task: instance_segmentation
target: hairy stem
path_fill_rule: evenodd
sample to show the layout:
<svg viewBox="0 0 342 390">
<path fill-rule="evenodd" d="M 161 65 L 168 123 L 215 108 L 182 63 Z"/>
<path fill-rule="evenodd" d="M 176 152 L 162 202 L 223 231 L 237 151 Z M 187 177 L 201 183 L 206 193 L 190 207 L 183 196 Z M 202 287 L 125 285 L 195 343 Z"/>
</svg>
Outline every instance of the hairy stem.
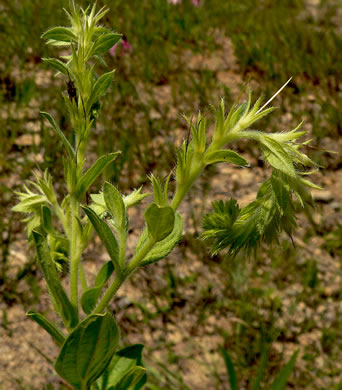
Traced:
<svg viewBox="0 0 342 390">
<path fill-rule="evenodd" d="M 141 262 L 153 247 L 155 245 L 156 241 L 150 238 L 149 237 L 145 244 L 137 254 L 136 254 L 128 265 L 125 271 L 121 273 L 117 273 L 116 277 L 95 309 L 93 313 L 102 313 L 106 308 L 109 303 L 119 289 L 123 283 L 139 266 Z"/>
<path fill-rule="evenodd" d="M 171 207 L 176 211 L 194 183 L 198 178 L 202 172 L 205 166 L 204 165 L 201 161 L 197 161 L 195 160 L 192 164 L 194 168 L 193 168 L 191 173 L 188 178 L 183 185 L 183 183 L 177 185 L 176 192 L 173 199 L 171 203 Z"/>
<path fill-rule="evenodd" d="M 99 314 L 103 312 L 106 308 L 110 301 L 119 289 L 125 280 L 127 276 L 125 275 L 121 275 L 117 274 L 113 282 L 108 289 L 97 306 L 94 311 L 95 314 Z"/>
<path fill-rule="evenodd" d="M 87 285 L 87 281 L 85 271 L 83 266 L 81 262 L 80 267 L 80 278 L 83 292 L 88 289 Z"/>
<path fill-rule="evenodd" d="M 54 204 L 53 204 L 56 214 L 60 220 L 62 224 L 63 229 L 66 235 L 68 236 L 70 231 L 69 227 L 67 223 L 65 215 L 62 209 L 57 202 Z"/>
<path fill-rule="evenodd" d="M 135 269 L 139 266 L 141 262 L 146 256 L 150 251 L 156 243 L 156 241 L 150 237 L 149 237 L 144 245 L 140 250 L 132 259 L 127 267 L 127 273 L 129 274 L 133 273 Z"/>
<path fill-rule="evenodd" d="M 71 228 L 70 251 L 70 292 L 71 302 L 74 307 L 78 316 L 78 281 L 79 267 L 80 255 L 78 239 L 79 231 L 78 221 L 77 218 L 79 214 L 79 209 L 80 205 L 76 198 L 71 194 Z"/>
<path fill-rule="evenodd" d="M 121 268 L 124 268 L 125 264 L 126 248 L 126 243 L 127 237 L 126 232 L 124 232 L 120 230 L 119 235 L 119 240 L 120 244 L 119 251 L 119 263 Z"/>
</svg>

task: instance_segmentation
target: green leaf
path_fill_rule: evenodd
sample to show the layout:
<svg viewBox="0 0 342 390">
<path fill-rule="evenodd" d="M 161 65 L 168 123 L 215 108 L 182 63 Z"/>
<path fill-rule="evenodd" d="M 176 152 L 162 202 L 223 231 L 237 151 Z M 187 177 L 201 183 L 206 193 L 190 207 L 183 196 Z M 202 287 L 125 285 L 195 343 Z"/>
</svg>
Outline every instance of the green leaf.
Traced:
<svg viewBox="0 0 342 390">
<path fill-rule="evenodd" d="M 104 198 L 107 208 L 113 217 L 116 230 L 120 231 L 124 231 L 126 226 L 127 217 L 126 210 L 124 202 L 120 193 L 111 183 L 105 182 L 103 189 Z"/>
<path fill-rule="evenodd" d="M 178 213 L 176 213 L 174 227 L 172 231 L 164 240 L 157 242 L 144 259 L 140 265 L 145 266 L 164 258 L 169 254 L 178 243 L 182 236 L 183 225 L 181 215 Z M 148 237 L 148 232 L 145 230 L 140 237 L 135 251 L 137 253 L 145 243 Z"/>
<path fill-rule="evenodd" d="M 60 315 L 68 328 L 72 328 L 78 323 L 77 315 L 74 308 L 70 302 L 59 279 L 56 268 L 52 259 L 46 239 L 39 233 L 36 231 L 32 231 L 36 247 L 38 259 L 49 290 L 52 302 L 56 310 Z"/>
<path fill-rule="evenodd" d="M 74 33 L 72 32 L 71 28 L 61 27 L 55 27 L 42 34 L 41 38 L 48 40 L 53 40 L 65 42 L 71 42 L 76 41 L 76 37 Z"/>
<path fill-rule="evenodd" d="M 104 74 L 99 77 L 94 86 L 92 90 L 87 104 L 88 104 L 87 110 L 89 111 L 93 103 L 97 101 L 102 96 L 106 93 L 110 86 L 112 82 L 114 74 L 114 70 L 112 71 Z"/>
<path fill-rule="evenodd" d="M 205 157 L 205 162 L 207 165 L 216 163 L 221 162 L 230 162 L 241 166 L 245 166 L 248 165 L 248 161 L 241 156 L 237 153 L 233 151 L 229 150 L 220 150 L 208 153 Z"/>
<path fill-rule="evenodd" d="M 142 200 L 151 195 L 151 193 L 148 193 L 140 194 L 142 187 L 138 188 L 140 189 L 135 189 L 133 192 L 128 195 L 124 197 L 124 203 L 126 207 L 127 208 L 131 207 L 141 202 Z"/>
<path fill-rule="evenodd" d="M 51 211 L 49 207 L 43 205 L 42 208 L 42 221 L 43 229 L 44 229 L 46 233 L 53 234 L 55 234 L 55 231 L 52 224 L 52 216 Z"/>
<path fill-rule="evenodd" d="M 109 364 L 116 350 L 119 340 L 119 330 L 114 319 L 108 312 L 104 314 L 94 314 L 89 316 L 76 327 L 70 334 L 64 343 L 60 351 L 54 366 L 58 374 L 77 389 L 89 389 L 90 385 L 103 373 Z"/>
<path fill-rule="evenodd" d="M 154 201 L 159 207 L 163 207 L 168 205 L 168 187 L 171 176 L 171 172 L 166 179 L 160 179 L 152 174 L 151 174 L 149 178 L 152 184 Z"/>
<path fill-rule="evenodd" d="M 144 215 L 146 222 L 149 234 L 156 242 L 161 241 L 169 235 L 172 231 L 174 227 L 175 213 L 171 206 L 160 207 L 156 204 L 152 203 L 146 210 Z"/>
<path fill-rule="evenodd" d="M 235 370 L 233 363 L 227 351 L 222 347 L 220 347 L 221 352 L 223 356 L 226 367 L 230 385 L 231 390 L 238 390 L 238 388 Z"/>
<path fill-rule="evenodd" d="M 299 351 L 298 349 L 292 356 L 287 364 L 286 364 L 278 375 L 273 382 L 271 386 L 271 390 L 285 390 L 287 384 L 290 376 L 294 368 L 295 364 Z"/>
<path fill-rule="evenodd" d="M 34 210 L 37 206 L 45 204 L 47 201 L 45 197 L 40 195 L 32 195 L 22 200 L 16 205 L 11 209 L 15 212 L 22 212 L 24 213 L 33 212 Z"/>
<path fill-rule="evenodd" d="M 140 389 L 143 385 L 144 383 L 138 386 L 137 388 L 137 386 L 142 378 L 146 375 L 146 369 L 142 367 L 136 366 L 130 373 L 124 377 L 122 381 L 116 386 L 115 385 L 115 390 L 135 390 Z"/>
<path fill-rule="evenodd" d="M 55 121 L 50 114 L 49 114 L 45 112 L 41 112 L 40 115 L 44 118 L 48 120 L 57 134 L 61 139 L 65 147 L 68 152 L 70 157 L 73 159 L 75 156 L 75 152 L 69 141 L 67 139 L 64 134 Z"/>
<path fill-rule="evenodd" d="M 92 184 L 96 179 L 109 164 L 116 159 L 120 152 L 115 152 L 117 153 L 113 153 L 106 155 L 102 156 L 88 169 L 86 173 L 82 176 L 77 185 L 76 194 L 79 199 L 81 199 Z"/>
<path fill-rule="evenodd" d="M 109 255 L 113 262 L 113 264 L 116 270 L 120 272 L 120 267 L 118 262 L 119 256 L 119 249 L 118 244 L 112 232 L 109 227 L 91 208 L 85 206 L 81 206 L 87 215 L 90 221 L 94 227 L 101 240 L 105 246 Z"/>
<path fill-rule="evenodd" d="M 125 348 L 115 353 L 111 362 L 101 378 L 97 382 L 100 390 L 124 390 L 132 389 L 136 390 L 140 389 L 143 384 L 139 387 L 134 387 L 142 378 L 145 374 L 145 370 L 142 366 L 142 351 L 144 346 L 140 344 L 136 344 Z"/>
<path fill-rule="evenodd" d="M 98 287 L 102 287 L 108 280 L 113 273 L 114 271 L 114 266 L 112 262 L 110 261 L 109 261 L 103 265 L 96 278 L 95 282 L 95 286 Z"/>
<path fill-rule="evenodd" d="M 229 255 L 236 255 L 241 249 L 245 249 L 249 252 L 256 249 L 263 239 L 268 243 L 278 241 L 280 233 L 284 230 L 289 236 L 296 225 L 296 212 L 297 206 L 294 198 L 297 197 L 302 207 L 308 211 L 308 207 L 312 205 L 312 199 L 305 183 L 303 183 L 300 176 L 292 177 L 285 174 L 273 168 L 272 176 L 261 185 L 258 192 L 256 200 L 240 210 L 238 206 L 233 218 L 229 207 L 218 207 L 216 202 L 213 203 L 214 212 L 205 216 L 203 220 L 203 225 L 204 231 L 202 234 L 202 239 L 210 239 L 212 243 L 212 252 L 217 253 L 221 250 L 227 248 Z"/>
<path fill-rule="evenodd" d="M 99 27 L 95 27 L 93 37 L 95 41 L 97 39 L 102 35 L 111 33 L 111 31 L 105 27 L 101 26 L 97 26 Z"/>
<path fill-rule="evenodd" d="M 265 159 L 271 166 L 288 175 L 294 177 L 296 176 L 295 170 L 290 156 L 281 144 L 269 137 L 263 134 L 260 138 L 260 140 L 264 154 Z"/>
<path fill-rule="evenodd" d="M 45 317 L 41 314 L 31 310 L 26 313 L 26 315 L 32 319 L 48 332 L 57 343 L 57 344 L 61 345 L 64 343 L 65 339 L 64 333 L 53 324 Z"/>
<path fill-rule="evenodd" d="M 66 65 L 61 61 L 57 59 L 51 58 L 42 58 L 43 61 L 58 71 L 68 76 L 68 69 Z"/>
<path fill-rule="evenodd" d="M 278 175 L 273 174 L 271 177 L 270 182 L 276 199 L 280 209 L 282 213 L 284 213 L 289 202 L 289 195 L 290 189 L 288 184 L 282 181 L 280 176 Z"/>
<path fill-rule="evenodd" d="M 82 295 L 81 300 L 81 305 L 83 310 L 86 314 L 90 314 L 93 310 L 94 309 L 99 298 L 101 294 L 102 288 L 100 287 L 94 287 L 96 288 L 91 288 L 86 290 Z"/>
<path fill-rule="evenodd" d="M 93 48 L 92 55 L 98 55 L 103 53 L 106 52 L 117 43 L 119 42 L 122 37 L 122 35 L 121 34 L 113 33 L 106 33 L 108 34 L 101 35 L 96 41 Z"/>
<path fill-rule="evenodd" d="M 90 314 L 94 309 L 99 298 L 102 290 L 105 284 L 114 271 L 113 261 L 110 261 L 104 264 L 96 278 L 95 285 L 96 287 L 88 289 L 84 292 L 81 298 L 81 305 L 83 310 L 86 314 Z"/>
</svg>

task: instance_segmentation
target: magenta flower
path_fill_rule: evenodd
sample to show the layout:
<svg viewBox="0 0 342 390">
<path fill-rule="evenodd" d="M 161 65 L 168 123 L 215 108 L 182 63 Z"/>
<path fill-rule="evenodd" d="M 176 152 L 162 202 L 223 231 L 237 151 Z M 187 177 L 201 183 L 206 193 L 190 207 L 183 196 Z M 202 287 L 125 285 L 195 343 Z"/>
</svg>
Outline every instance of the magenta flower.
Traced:
<svg viewBox="0 0 342 390">
<path fill-rule="evenodd" d="M 132 46 L 128 41 L 127 39 L 123 39 L 122 42 L 122 49 L 123 53 L 130 52 L 134 51 Z"/>
<path fill-rule="evenodd" d="M 118 43 L 116 44 L 115 45 L 111 47 L 109 51 L 110 55 L 114 57 L 115 55 L 116 49 L 118 45 Z"/>
<path fill-rule="evenodd" d="M 168 0 L 169 3 L 176 5 L 177 4 L 179 4 L 183 1 L 181 0 Z M 192 0 L 193 5 L 197 7 L 199 6 L 200 2 L 200 0 Z"/>
<path fill-rule="evenodd" d="M 132 46 L 127 39 L 128 38 L 124 35 L 123 34 L 122 41 L 122 54 L 129 53 L 130 53 L 133 51 L 133 47 Z M 120 43 L 120 42 L 116 44 L 109 50 L 110 55 L 114 57 L 116 53 L 117 48 Z"/>
</svg>

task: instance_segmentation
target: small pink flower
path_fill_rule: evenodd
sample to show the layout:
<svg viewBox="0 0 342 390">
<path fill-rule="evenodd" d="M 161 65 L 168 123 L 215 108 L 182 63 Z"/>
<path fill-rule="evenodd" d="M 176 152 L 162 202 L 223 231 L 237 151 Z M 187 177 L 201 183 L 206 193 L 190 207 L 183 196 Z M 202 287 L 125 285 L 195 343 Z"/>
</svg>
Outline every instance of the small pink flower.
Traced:
<svg viewBox="0 0 342 390">
<path fill-rule="evenodd" d="M 128 41 L 128 40 L 123 38 L 122 43 L 122 49 L 123 53 L 129 52 L 130 54 L 133 50 L 133 47 L 132 46 Z"/>
<path fill-rule="evenodd" d="M 200 2 L 200 0 L 192 0 L 193 5 L 197 7 L 199 6 Z"/>
<path fill-rule="evenodd" d="M 111 47 L 109 51 L 110 55 L 114 57 L 115 55 L 116 50 L 118 45 L 118 43 L 116 44 L 115 45 Z"/>
<path fill-rule="evenodd" d="M 127 39 L 128 38 L 124 35 L 123 34 L 122 41 L 122 54 L 129 53 L 130 53 L 133 51 L 133 47 L 132 46 Z M 109 51 L 110 55 L 114 57 L 116 53 L 117 48 L 119 44 L 120 43 L 116 43 Z"/>
<path fill-rule="evenodd" d="M 170 3 L 175 5 L 181 3 L 182 0 L 168 0 L 169 2 Z"/>
</svg>

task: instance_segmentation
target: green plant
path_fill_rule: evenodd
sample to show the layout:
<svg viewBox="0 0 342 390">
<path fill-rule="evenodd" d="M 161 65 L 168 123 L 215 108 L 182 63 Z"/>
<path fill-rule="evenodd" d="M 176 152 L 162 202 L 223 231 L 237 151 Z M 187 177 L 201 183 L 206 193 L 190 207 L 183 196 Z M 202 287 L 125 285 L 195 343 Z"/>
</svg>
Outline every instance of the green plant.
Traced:
<svg viewBox="0 0 342 390">
<path fill-rule="evenodd" d="M 296 351 L 291 357 L 287 363 L 282 369 L 276 377 L 269 388 L 271 390 L 283 390 L 285 389 L 290 376 L 293 370 L 299 351 Z M 230 390 L 239 390 L 236 371 L 232 360 L 229 354 L 222 346 L 220 350 L 222 355 L 226 366 L 228 378 L 229 380 Z M 255 378 L 250 382 L 252 383 L 250 388 L 253 390 L 257 390 L 261 388 L 262 381 L 264 376 L 264 372 L 267 364 L 268 358 L 268 351 L 267 347 L 264 347 L 261 356 L 260 364 Z"/>
<path fill-rule="evenodd" d="M 95 71 L 96 63 L 105 64 L 102 55 L 120 40 L 121 36 L 98 24 L 108 10 L 102 7 L 96 14 L 95 5 L 84 10 L 72 2 L 70 12 L 66 11 L 71 27 L 54 27 L 42 35 L 53 47 L 68 47 L 72 53 L 59 59 L 45 57 L 44 61 L 67 79 L 67 92 L 63 96 L 74 132 L 72 142 L 67 138 L 51 115 L 45 112 L 40 113 L 62 141 L 66 154 L 64 160 L 66 195 L 60 202 L 48 171 L 31 182 L 32 189 L 26 186 L 24 192 L 18 193 L 20 201 L 12 210 L 26 214 L 28 237 L 34 242 L 38 258 L 54 308 L 63 322 L 64 329 L 37 312 L 31 311 L 27 314 L 46 330 L 61 348 L 54 366 L 58 374 L 75 389 L 139 389 L 145 384 L 146 376 L 141 360 L 142 346 L 135 345 L 117 352 L 119 340 L 119 329 L 112 315 L 107 312 L 107 306 L 125 281 L 139 269 L 166 257 L 182 237 L 182 218 L 177 210 L 190 189 L 206 167 L 219 162 L 227 162 L 247 167 L 247 161 L 235 151 L 226 149 L 226 145 L 244 138 L 260 143 L 265 159 L 272 168 L 272 177 L 261 186 L 256 201 L 241 211 L 234 200 L 214 204 L 214 212 L 205 218 L 203 238 L 212 240 L 214 253 L 226 247 L 234 254 L 243 249 L 253 250 L 263 238 L 270 242 L 283 230 L 290 234 L 295 224 L 295 195 L 303 208 L 312 203 L 307 187 L 316 187 L 302 176 L 308 174 L 306 167 L 316 165 L 298 149 L 306 143 L 296 143 L 297 139 L 306 133 L 298 128 L 287 132 L 270 134 L 248 129 L 257 121 L 275 109 L 266 107 L 273 98 L 261 107 L 261 97 L 253 104 L 250 90 L 247 102 L 235 106 L 226 114 L 223 100 L 215 111 L 216 121 L 212 139 L 207 137 L 207 118 L 199 114 L 195 123 L 186 118 L 192 137 L 185 140 L 177 153 L 177 166 L 164 181 L 150 174 L 153 191 L 153 202 L 149 204 L 144 213 L 146 227 L 141 234 L 132 259 L 125 255 L 129 223 L 127 209 L 136 205 L 151 194 L 141 192 L 141 187 L 125 197 L 110 182 L 105 182 L 100 193 L 90 195 L 91 202 L 88 206 L 83 203 L 94 182 L 117 157 L 119 152 L 101 156 L 91 167 L 85 170 L 87 148 L 92 130 L 95 126 L 99 101 L 108 91 L 114 75 L 114 70 L 98 76 Z M 82 264 L 82 255 L 88 245 L 93 229 L 99 235 L 111 259 L 100 270 L 93 286 L 89 287 L 87 277 Z M 59 274 L 67 266 L 69 270 L 69 294 L 64 288 Z M 169 196 L 169 181 L 174 173 L 176 188 L 171 200 Z"/>
</svg>

